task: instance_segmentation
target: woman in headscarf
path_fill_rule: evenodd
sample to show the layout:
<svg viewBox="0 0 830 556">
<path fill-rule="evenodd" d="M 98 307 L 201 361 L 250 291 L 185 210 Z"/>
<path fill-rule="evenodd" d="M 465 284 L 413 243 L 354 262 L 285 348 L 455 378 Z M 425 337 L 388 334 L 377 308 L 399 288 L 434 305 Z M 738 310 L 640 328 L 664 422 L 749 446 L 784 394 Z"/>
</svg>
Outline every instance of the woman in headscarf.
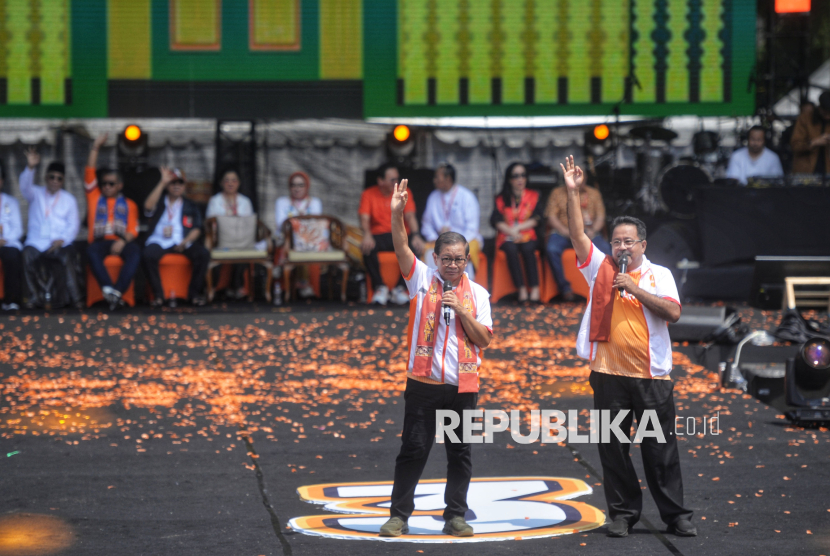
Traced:
<svg viewBox="0 0 830 556">
<path fill-rule="evenodd" d="M 288 180 L 289 190 L 289 196 L 282 196 L 277 199 L 275 205 L 275 220 L 276 228 L 275 235 L 278 246 L 282 247 L 285 241 L 282 231 L 283 224 L 288 218 L 306 215 L 322 215 L 322 204 L 319 198 L 311 197 L 309 193 L 310 187 L 310 177 L 304 172 L 298 171 L 291 174 Z M 311 297 L 315 294 L 310 284 L 307 269 L 302 268 L 298 270 L 297 288 L 299 297 Z M 273 300 L 275 305 L 281 304 L 282 294 L 280 282 L 281 272 L 281 267 L 277 266 L 276 271 Z M 285 251 L 281 248 L 280 263 Z"/>
</svg>

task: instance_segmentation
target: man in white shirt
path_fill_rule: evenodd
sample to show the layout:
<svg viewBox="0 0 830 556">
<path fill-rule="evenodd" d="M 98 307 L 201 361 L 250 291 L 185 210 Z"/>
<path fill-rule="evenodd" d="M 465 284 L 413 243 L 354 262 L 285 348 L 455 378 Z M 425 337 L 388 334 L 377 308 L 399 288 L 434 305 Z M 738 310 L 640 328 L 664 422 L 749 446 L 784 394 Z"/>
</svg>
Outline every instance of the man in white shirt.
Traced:
<svg viewBox="0 0 830 556">
<path fill-rule="evenodd" d="M 406 179 L 395 185 L 391 201 L 392 238 L 396 256 L 411 298 L 410 311 L 411 334 L 409 342 L 403 430 L 401 437 L 401 448 L 396 460 L 389 520 L 378 530 L 381 537 L 397 537 L 409 533 L 408 520 L 415 508 L 415 490 L 425 466 L 435 438 L 437 409 L 451 410 L 460 415 L 477 405 L 482 350 L 488 347 L 494 335 L 488 291 L 468 278 L 464 271 L 470 256 L 465 237 L 455 232 L 445 232 L 437 239 L 433 256 L 437 269 L 431 269 L 418 259 L 409 245 L 404 220 L 404 212 L 408 199 Z M 468 512 L 467 493 L 472 474 L 471 443 L 445 441 L 447 456 L 447 477 L 443 533 L 458 537 L 471 537 L 475 530 L 464 520 Z"/>
<path fill-rule="evenodd" d="M 192 272 L 187 295 L 193 305 L 202 306 L 206 304 L 206 299 L 203 294 L 206 272 L 210 259 L 210 253 L 198 240 L 201 234 L 202 218 L 199 208 L 190 200 L 184 197 L 185 186 L 184 175 L 179 169 L 169 169 L 162 166 L 160 181 L 146 199 L 144 204 L 145 216 L 149 218 L 148 228 L 153 230 L 146 242 L 143 257 L 146 276 L 154 295 L 152 306 L 159 307 L 164 304 L 165 293 L 162 285 L 159 268 L 160 258 L 169 253 L 178 253 L 187 257 L 192 262 Z M 170 299 L 171 305 L 176 299 Z"/>
<path fill-rule="evenodd" d="M 478 263 L 478 257 L 483 241 L 479 232 L 480 220 L 480 206 L 477 198 L 470 190 L 456 183 L 456 172 L 454 167 L 448 163 L 440 163 L 436 170 L 434 178 L 435 189 L 428 198 L 422 221 L 421 233 L 427 243 L 424 259 L 429 268 L 436 268 L 432 256 L 434 243 L 440 234 L 449 231 L 458 233 L 466 238 L 470 247 L 471 264 L 467 265 L 466 272 L 471 279 L 475 279 L 475 267 Z"/>
<path fill-rule="evenodd" d="M 34 185 L 34 170 L 40 162 L 40 154 L 32 147 L 26 151 L 27 166 L 19 177 L 20 192 L 29 203 L 27 236 L 22 255 L 25 280 L 29 296 L 24 306 L 31 308 L 41 305 L 54 307 L 63 304 L 62 300 L 53 300 L 52 294 L 58 281 L 57 276 L 62 270 L 65 275 L 66 288 L 72 307 L 83 308 L 75 267 L 76 253 L 73 244 L 80 227 L 77 202 L 74 196 L 64 190 L 65 168 L 63 163 L 55 161 L 49 164 L 46 171 L 46 186 Z"/>
<path fill-rule="evenodd" d="M 4 193 L 0 193 L 0 258 L 4 280 L 4 294 L 2 310 L 19 310 L 21 283 L 21 273 L 22 262 L 21 249 L 22 225 L 19 204 L 15 198 Z M 1 190 L 5 179 L 5 169 L 0 162 L 0 188 Z"/>
<path fill-rule="evenodd" d="M 748 133 L 748 146 L 734 151 L 728 165 L 726 176 L 737 180 L 743 185 L 747 185 L 749 178 L 754 176 L 763 177 L 783 177 L 783 170 L 778 155 L 765 147 L 765 130 L 760 126 L 753 126 Z"/>
</svg>

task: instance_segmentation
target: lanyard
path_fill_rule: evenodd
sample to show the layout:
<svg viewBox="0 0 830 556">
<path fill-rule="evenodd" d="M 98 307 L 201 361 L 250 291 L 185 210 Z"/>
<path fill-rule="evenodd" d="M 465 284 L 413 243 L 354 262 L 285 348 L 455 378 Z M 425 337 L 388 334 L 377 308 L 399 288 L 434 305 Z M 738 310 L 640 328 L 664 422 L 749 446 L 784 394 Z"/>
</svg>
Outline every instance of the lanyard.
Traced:
<svg viewBox="0 0 830 556">
<path fill-rule="evenodd" d="M 52 211 L 55 207 L 60 197 L 60 191 L 58 191 L 55 195 L 51 205 L 47 207 L 44 199 L 45 214 L 45 218 L 48 220 Z"/>
<path fill-rule="evenodd" d="M 297 212 L 297 214 L 301 216 L 306 214 L 306 210 L 307 210 L 310 204 L 310 198 L 307 197 L 302 204 L 304 208 L 301 208 L 294 203 L 294 201 L 292 201 L 291 205 Z"/>
<path fill-rule="evenodd" d="M 172 225 L 173 223 L 173 219 L 177 205 L 181 203 L 181 199 L 179 199 L 170 206 L 168 199 L 168 205 L 166 208 L 168 219 L 169 224 Z"/>
<path fill-rule="evenodd" d="M 442 206 L 445 218 L 445 222 L 448 226 L 450 223 L 450 219 L 452 207 L 458 190 L 457 186 L 452 187 L 452 192 L 448 205 L 444 201 L 444 194 L 441 197 Z"/>
<path fill-rule="evenodd" d="M 231 205 L 226 196 L 225 200 L 226 208 L 226 213 L 228 216 L 238 216 L 238 204 L 236 196 L 233 203 Z M 227 214 L 229 211 L 231 213 Z"/>
</svg>

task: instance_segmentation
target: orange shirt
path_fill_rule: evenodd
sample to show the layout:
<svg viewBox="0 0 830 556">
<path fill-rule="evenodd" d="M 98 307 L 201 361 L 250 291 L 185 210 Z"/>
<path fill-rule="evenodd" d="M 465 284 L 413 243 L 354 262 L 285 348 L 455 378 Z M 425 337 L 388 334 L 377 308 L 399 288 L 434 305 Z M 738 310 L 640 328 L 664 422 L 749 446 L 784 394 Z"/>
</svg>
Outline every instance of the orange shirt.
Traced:
<svg viewBox="0 0 830 556">
<path fill-rule="evenodd" d="M 366 215 L 370 216 L 370 230 L 373 235 L 377 235 L 391 233 L 391 205 L 392 193 L 385 197 L 378 186 L 376 185 L 368 188 L 363 192 L 358 212 L 361 215 Z M 414 202 L 410 193 L 404 211 L 406 213 L 414 213 L 416 209 Z"/>
<path fill-rule="evenodd" d="M 598 342 L 596 356 L 590 365 L 593 371 L 609 374 L 637 378 L 670 379 L 669 375 L 653 377 L 650 372 L 649 335 L 646 319 L 641 303 L 633 296 L 627 293 L 621 298 L 617 292 L 613 294 L 613 307 L 609 342 Z M 635 283 L 639 283 L 641 271 L 637 270 L 628 273 Z"/>
<path fill-rule="evenodd" d="M 94 234 L 94 230 L 96 210 L 101 194 L 100 188 L 97 186 L 96 171 L 93 167 L 85 167 L 85 186 L 87 205 L 88 240 L 91 244 L 95 239 Z M 127 230 L 134 238 L 138 236 L 138 212 L 137 205 L 131 199 L 126 199 L 128 209 Z M 116 198 L 107 198 L 108 222 L 113 222 Z M 103 237 L 104 240 L 115 240 L 120 239 L 116 234 L 110 234 Z"/>
</svg>

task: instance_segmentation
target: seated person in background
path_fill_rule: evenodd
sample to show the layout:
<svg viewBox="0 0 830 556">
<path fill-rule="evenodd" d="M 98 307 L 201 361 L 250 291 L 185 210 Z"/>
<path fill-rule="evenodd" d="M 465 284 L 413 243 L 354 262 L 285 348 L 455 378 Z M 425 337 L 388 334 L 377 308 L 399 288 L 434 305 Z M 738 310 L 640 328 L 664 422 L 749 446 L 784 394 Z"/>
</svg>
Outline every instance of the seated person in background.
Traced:
<svg viewBox="0 0 830 556">
<path fill-rule="evenodd" d="M 79 309 L 83 308 L 75 267 L 76 254 L 73 243 L 78 234 L 80 225 L 77 202 L 74 196 L 63 190 L 65 175 L 65 167 L 63 163 L 55 161 L 49 164 L 46 173 L 46 186 L 34 185 L 34 171 L 40 160 L 40 154 L 32 147 L 26 151 L 27 166 L 19 177 L 20 192 L 29 203 L 27 236 L 22 255 L 25 281 L 30 294 L 25 305 L 28 309 L 41 305 L 46 301 L 51 304 L 51 286 L 61 279 L 53 273 L 51 268 L 57 265 L 63 267 L 66 287 L 72 306 Z M 38 278 L 38 268 L 45 265 L 47 275 L 46 283 L 41 283 Z M 44 299 L 39 296 L 42 288 Z"/>
<path fill-rule="evenodd" d="M 87 202 L 88 247 L 87 252 L 91 270 L 100 286 L 105 299 L 113 310 L 122 303 L 121 296 L 129 287 L 140 263 L 141 255 L 140 247 L 135 241 L 138 235 L 138 209 L 136 203 L 122 195 L 123 183 L 120 173 L 116 170 L 105 169 L 101 173 L 101 184 L 97 181 L 96 168 L 99 151 L 107 138 L 106 133 L 96 139 L 88 156 L 84 182 Z M 103 262 L 108 255 L 119 256 L 124 262 L 115 286 Z"/>
<path fill-rule="evenodd" d="M 237 170 L 228 168 L 223 172 L 220 182 L 222 191 L 211 198 L 207 207 L 206 218 L 221 216 L 238 216 L 242 217 L 254 215 L 251 199 L 237 192 L 240 187 L 240 179 Z M 232 293 L 230 297 L 237 299 L 243 298 L 246 294 L 244 287 L 244 273 L 246 265 L 242 264 L 232 265 L 233 270 L 231 286 Z M 219 271 L 217 267 L 216 271 L 217 275 Z"/>
<path fill-rule="evenodd" d="M 287 219 L 298 216 L 322 214 L 322 204 L 320 199 L 309 195 L 310 185 L 310 178 L 306 173 L 299 171 L 289 176 L 288 182 L 290 195 L 277 198 L 275 206 L 276 236 L 277 244 L 282 245 L 285 240 L 282 231 L 283 224 Z M 297 289 L 299 297 L 306 298 L 314 296 L 314 291 L 309 281 L 308 269 L 304 267 L 297 270 Z M 275 304 L 281 303 L 281 287 L 279 279 L 274 281 L 274 294 L 273 299 Z M 281 277 L 281 266 L 275 268 L 279 274 L 276 278 Z M 286 256 L 283 249 L 280 256 Z"/>
<path fill-rule="evenodd" d="M 146 243 L 143 256 L 146 275 L 155 298 L 151 306 L 158 307 L 164 304 L 164 294 L 159 269 L 159 262 L 164 255 L 170 253 L 179 253 L 187 257 L 192 262 L 192 274 L 187 293 L 188 297 L 193 305 L 202 306 L 206 304 L 206 299 L 203 295 L 206 271 L 210 258 L 210 253 L 198 240 L 201 234 L 202 220 L 201 214 L 196 204 L 183 197 L 185 189 L 184 175 L 181 170 L 162 167 L 160 181 L 146 199 L 144 205 L 145 214 L 149 219 L 148 229 L 152 231 Z"/>
<path fill-rule="evenodd" d="M 536 264 L 535 253 L 538 241 L 535 229 L 543 220 L 538 191 L 527 189 L 527 172 L 525 166 L 519 163 L 512 163 L 506 170 L 501 193 L 495 198 L 495 206 L 490 220 L 492 225 L 497 231 L 496 248 L 505 252 L 509 271 L 514 284 L 519 291 L 518 298 L 520 302 L 532 301 L 536 302 L 540 301 L 539 284 L 539 270 Z M 528 284 L 525 284 L 519 259 L 519 252 L 523 258 Z M 531 291 L 528 297 L 528 285 Z"/>
<path fill-rule="evenodd" d="M 432 245 L 441 234 L 448 231 L 459 233 L 467 239 L 470 250 L 470 260 L 473 265 L 467 265 L 466 272 L 472 281 L 475 277 L 475 267 L 478 263 L 480 250 L 484 242 L 479 232 L 480 220 L 480 209 L 478 199 L 469 189 L 455 183 L 456 172 L 453 166 L 447 163 L 440 163 L 436 170 L 434 179 L 435 189 L 428 198 L 422 220 L 421 232 L 425 241 L 430 243 L 426 246 L 425 261 L 429 268 L 435 268 Z"/>
<path fill-rule="evenodd" d="M 735 179 L 743 185 L 747 185 L 747 178 L 755 176 L 762 177 L 783 177 L 783 169 L 778 155 L 765 147 L 765 130 L 760 126 L 754 126 L 749 129 L 747 147 L 735 150 L 731 155 L 725 177 Z"/>
<path fill-rule="evenodd" d="M 18 310 L 21 296 L 21 280 L 22 258 L 21 251 L 22 223 L 18 200 L 13 197 L 4 193 L 0 193 L 0 258 L 4 280 L 4 296 L 2 306 L 2 310 Z M 5 179 L 5 169 L 0 162 L 0 188 L 1 190 Z"/>
<path fill-rule="evenodd" d="M 575 297 L 570 283 L 565 276 L 562 261 L 562 255 L 565 250 L 572 247 L 569 233 L 567 209 L 567 188 L 563 185 L 553 189 L 548 199 L 545 214 L 551 232 L 548 239 L 546 248 L 549 262 L 560 293 L 564 301 L 573 301 Z M 581 210 L 586 234 L 603 253 L 611 254 L 611 247 L 601 234 L 605 224 L 606 212 L 601 194 L 598 189 L 585 185 L 584 180 L 579 190 Z"/>
<path fill-rule="evenodd" d="M 391 203 L 395 185 L 400 182 L 399 169 L 391 164 L 384 164 L 378 170 L 376 185 L 369 187 L 363 191 L 358 212 L 363 233 L 362 248 L 364 260 L 374 291 L 372 302 L 385 306 L 390 301 L 390 293 L 381 276 L 378 252 L 394 252 L 391 230 Z M 404 210 L 404 218 L 411 248 L 417 257 L 421 258 L 424 253 L 424 241 L 420 235 L 416 215 L 416 207 L 410 195 Z M 391 302 L 400 305 L 408 304 L 410 300 L 403 276 L 400 276 L 397 284 L 391 293 Z"/>
<path fill-rule="evenodd" d="M 793 166 L 792 170 L 794 174 L 817 174 L 824 175 L 830 172 L 830 91 L 824 91 L 819 98 L 819 106 L 812 110 L 803 110 L 797 119 L 791 139 L 791 144 L 793 152 Z"/>
</svg>

